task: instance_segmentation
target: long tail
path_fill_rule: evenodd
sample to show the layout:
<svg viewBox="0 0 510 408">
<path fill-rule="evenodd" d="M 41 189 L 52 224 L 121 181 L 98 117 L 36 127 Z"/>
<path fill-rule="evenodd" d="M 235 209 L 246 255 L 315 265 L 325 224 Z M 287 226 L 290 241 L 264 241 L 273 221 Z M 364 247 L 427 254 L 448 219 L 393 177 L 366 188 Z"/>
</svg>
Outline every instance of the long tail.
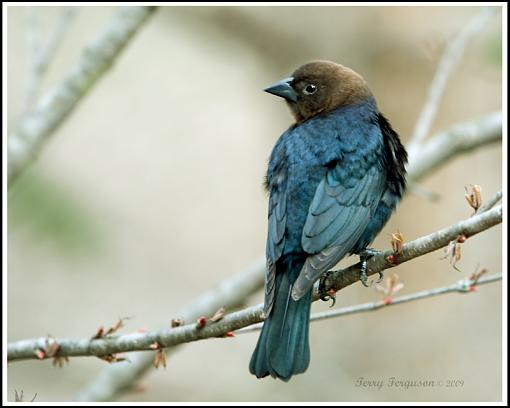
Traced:
<svg viewBox="0 0 510 408">
<path fill-rule="evenodd" d="M 276 279 L 275 299 L 271 313 L 265 321 L 256 347 L 251 359 L 249 369 L 258 379 L 268 375 L 287 381 L 295 374 L 303 373 L 308 367 L 310 359 L 309 340 L 309 321 L 312 289 L 298 301 L 294 301 L 291 296 L 292 283 L 301 269 L 303 262 L 291 263 L 287 265 L 293 270 L 277 271 Z"/>
</svg>

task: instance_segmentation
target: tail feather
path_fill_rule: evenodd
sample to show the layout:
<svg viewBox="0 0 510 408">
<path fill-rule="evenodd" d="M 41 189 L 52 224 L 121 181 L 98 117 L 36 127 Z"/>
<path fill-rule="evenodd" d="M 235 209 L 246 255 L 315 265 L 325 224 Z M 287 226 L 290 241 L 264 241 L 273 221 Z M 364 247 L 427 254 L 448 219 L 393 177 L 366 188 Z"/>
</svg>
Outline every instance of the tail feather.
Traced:
<svg viewBox="0 0 510 408">
<path fill-rule="evenodd" d="M 302 373 L 308 368 L 310 357 L 308 334 L 309 330 L 309 320 L 312 289 L 298 301 L 294 301 L 291 296 L 292 284 L 289 279 L 290 273 L 277 273 L 276 279 L 275 300 L 271 313 L 264 323 L 258 342 L 250 363 L 250 372 L 260 378 L 268 375 L 287 381 L 295 374 Z"/>
</svg>

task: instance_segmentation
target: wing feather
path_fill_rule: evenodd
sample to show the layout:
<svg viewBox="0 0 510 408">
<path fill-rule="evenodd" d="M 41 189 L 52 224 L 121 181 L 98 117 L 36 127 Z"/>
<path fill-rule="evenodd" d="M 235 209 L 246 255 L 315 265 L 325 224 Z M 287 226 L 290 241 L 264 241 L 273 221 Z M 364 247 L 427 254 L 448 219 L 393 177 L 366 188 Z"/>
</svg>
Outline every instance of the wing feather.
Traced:
<svg viewBox="0 0 510 408">
<path fill-rule="evenodd" d="M 274 303 L 276 274 L 276 262 L 281 257 L 285 242 L 285 234 L 287 215 L 286 209 L 287 205 L 287 196 L 285 186 L 286 175 L 282 174 L 281 179 L 279 184 L 275 184 L 271 190 L 269 201 L 268 228 L 268 234 L 266 246 L 266 261 L 265 284 L 264 313 L 268 317 Z"/>
<path fill-rule="evenodd" d="M 317 188 L 304 226 L 302 238 L 302 246 L 305 251 L 311 254 L 307 259 L 293 287 L 292 296 L 296 300 L 302 297 L 313 285 L 320 275 L 332 267 L 351 251 L 367 226 L 384 190 L 385 179 L 383 173 L 375 166 L 370 166 L 364 170 L 358 166 L 354 171 L 350 170 L 345 162 L 339 162 L 335 167 L 329 170 Z"/>
</svg>

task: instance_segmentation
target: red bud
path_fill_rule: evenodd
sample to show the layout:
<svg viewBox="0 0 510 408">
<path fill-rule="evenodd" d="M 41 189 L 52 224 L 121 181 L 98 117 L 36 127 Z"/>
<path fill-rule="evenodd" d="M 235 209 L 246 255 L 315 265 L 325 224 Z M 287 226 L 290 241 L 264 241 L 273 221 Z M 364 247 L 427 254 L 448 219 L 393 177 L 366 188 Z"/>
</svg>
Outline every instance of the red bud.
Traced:
<svg viewBox="0 0 510 408">
<path fill-rule="evenodd" d="M 198 328 L 203 328 L 206 324 L 207 320 L 205 316 L 204 317 L 203 315 L 198 318 L 196 326 Z"/>
</svg>

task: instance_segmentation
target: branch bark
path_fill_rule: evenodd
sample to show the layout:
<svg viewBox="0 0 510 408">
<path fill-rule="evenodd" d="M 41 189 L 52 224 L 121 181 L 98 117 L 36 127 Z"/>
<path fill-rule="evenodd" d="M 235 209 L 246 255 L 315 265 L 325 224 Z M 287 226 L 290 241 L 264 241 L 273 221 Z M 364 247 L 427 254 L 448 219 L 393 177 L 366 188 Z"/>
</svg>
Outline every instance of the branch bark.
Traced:
<svg viewBox="0 0 510 408">
<path fill-rule="evenodd" d="M 97 82 L 111 67 L 124 48 L 148 19 L 155 9 L 154 7 L 130 7 L 121 7 L 100 36 L 84 50 L 81 59 L 68 75 L 47 94 L 41 100 L 34 111 L 26 116 L 14 132 L 9 135 L 8 142 L 8 180 L 10 185 L 15 179 L 35 158 L 41 149 L 44 143 L 59 126 Z"/>
<path fill-rule="evenodd" d="M 99 356 L 131 351 L 151 350 L 151 344 L 156 342 L 163 347 L 175 346 L 182 343 L 213 337 L 220 337 L 231 331 L 259 322 L 263 320 L 263 305 L 258 305 L 227 315 L 218 322 L 209 324 L 202 328 L 198 328 L 196 324 L 189 324 L 185 326 L 144 333 L 137 333 L 109 338 L 72 340 L 66 339 L 57 340 L 60 346 L 58 356 Z M 367 274 L 371 275 L 436 250 L 442 248 L 461 234 L 469 237 L 501 223 L 502 217 L 502 207 L 500 206 L 457 223 L 434 233 L 405 244 L 395 263 L 389 263 L 385 258 L 393 252 L 386 251 L 371 258 L 367 264 Z M 23 340 L 8 344 L 7 360 L 37 359 L 36 350 L 46 348 L 46 338 Z M 338 290 L 359 281 L 359 263 L 348 268 L 334 272 L 325 280 L 326 288 Z M 253 284 L 242 282 L 246 285 L 253 286 Z M 317 292 L 313 298 L 318 299 Z M 253 268 L 257 273 L 259 268 Z M 228 291 L 235 286 L 231 285 Z"/>
<path fill-rule="evenodd" d="M 201 315 L 211 315 L 221 308 L 232 309 L 242 305 L 248 296 L 262 288 L 264 280 L 265 257 L 261 257 L 244 270 L 229 278 L 201 296 L 192 304 L 186 307 L 174 316 L 181 318 L 186 322 L 195 321 Z M 110 401 L 123 391 L 131 389 L 133 385 L 151 369 L 154 356 L 152 352 L 141 352 L 130 357 L 130 363 L 117 363 L 104 368 L 101 372 L 74 397 L 74 401 Z M 177 349 L 172 348 L 172 352 Z"/>
</svg>

